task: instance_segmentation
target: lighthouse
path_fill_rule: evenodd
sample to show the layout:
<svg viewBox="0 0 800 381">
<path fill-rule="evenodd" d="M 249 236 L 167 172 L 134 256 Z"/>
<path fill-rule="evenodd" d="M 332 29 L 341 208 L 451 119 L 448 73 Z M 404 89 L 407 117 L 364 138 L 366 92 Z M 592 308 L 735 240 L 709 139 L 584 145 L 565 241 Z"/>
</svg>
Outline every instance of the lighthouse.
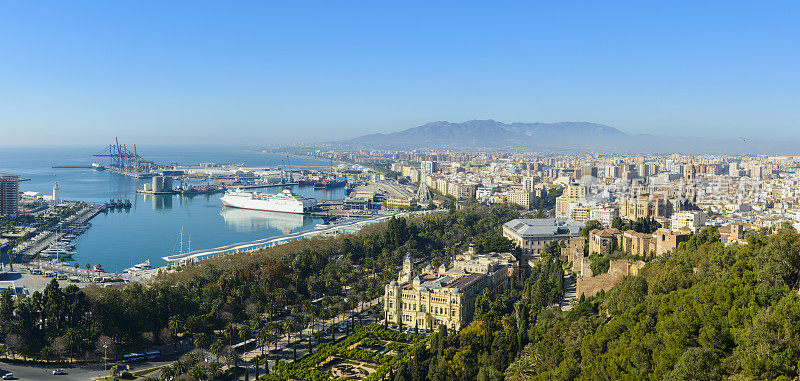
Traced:
<svg viewBox="0 0 800 381">
<path fill-rule="evenodd" d="M 60 200 L 60 190 L 57 182 L 55 182 L 53 188 L 52 193 L 53 205 L 59 204 Z"/>
</svg>

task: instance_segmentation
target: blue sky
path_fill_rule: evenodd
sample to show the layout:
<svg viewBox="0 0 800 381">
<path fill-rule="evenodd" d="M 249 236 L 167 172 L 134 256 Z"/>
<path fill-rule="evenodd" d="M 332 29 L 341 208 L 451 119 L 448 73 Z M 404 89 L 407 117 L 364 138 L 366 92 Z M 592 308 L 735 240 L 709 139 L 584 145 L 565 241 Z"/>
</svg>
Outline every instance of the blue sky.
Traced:
<svg viewBox="0 0 800 381">
<path fill-rule="evenodd" d="M 508 122 L 591 121 L 610 125 L 627 132 L 679 136 L 744 136 L 800 139 L 800 27 L 798 2 L 579 2 L 367 2 L 327 1 L 123 2 L 7 2 L 0 13 L 0 145 L 57 144 L 106 144 L 115 136 L 140 144 L 258 144 L 321 141 L 403 129 L 438 120 L 493 119 Z"/>
</svg>

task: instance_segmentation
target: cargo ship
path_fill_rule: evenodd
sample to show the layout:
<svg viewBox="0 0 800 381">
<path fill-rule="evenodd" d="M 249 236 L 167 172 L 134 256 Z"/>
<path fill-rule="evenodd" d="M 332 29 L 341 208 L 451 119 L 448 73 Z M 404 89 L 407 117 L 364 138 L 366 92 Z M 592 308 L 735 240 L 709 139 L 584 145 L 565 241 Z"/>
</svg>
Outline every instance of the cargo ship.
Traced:
<svg viewBox="0 0 800 381">
<path fill-rule="evenodd" d="M 342 178 L 328 177 L 326 178 L 317 177 L 313 178 L 309 178 L 303 179 L 298 180 L 298 185 L 303 186 L 312 186 L 316 189 L 329 189 L 341 187 L 345 186 L 347 182 L 346 178 Z"/>
<path fill-rule="evenodd" d="M 315 189 L 330 189 L 335 188 L 342 187 L 346 185 L 346 180 L 341 180 L 333 178 L 329 178 L 320 181 L 313 185 Z"/>
<path fill-rule="evenodd" d="M 229 190 L 220 198 L 224 206 L 243 209 L 276 212 L 301 214 L 309 212 L 316 204 L 315 199 L 294 195 L 288 187 L 278 194 L 270 194 L 255 192 L 247 192 L 240 189 Z"/>
</svg>

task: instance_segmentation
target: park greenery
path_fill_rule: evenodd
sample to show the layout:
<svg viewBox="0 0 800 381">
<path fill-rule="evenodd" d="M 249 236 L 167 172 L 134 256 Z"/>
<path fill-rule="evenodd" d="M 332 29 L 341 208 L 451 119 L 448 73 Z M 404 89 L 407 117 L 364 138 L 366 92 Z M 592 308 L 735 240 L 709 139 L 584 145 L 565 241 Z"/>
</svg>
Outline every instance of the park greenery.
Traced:
<svg viewBox="0 0 800 381">
<path fill-rule="evenodd" d="M 281 363 L 275 366 L 274 372 L 261 378 L 261 380 L 285 380 L 294 379 L 320 381 L 333 379 L 330 371 L 324 369 L 330 361 L 338 359 L 345 362 L 354 361 L 368 365 L 375 370 L 363 379 L 367 381 L 380 380 L 386 377 L 396 369 L 402 368 L 409 363 L 413 353 L 417 353 L 426 345 L 427 339 L 422 335 L 407 334 L 387 329 L 375 323 L 368 326 L 356 326 L 354 333 L 332 344 L 321 344 L 315 352 L 295 362 L 287 363 Z"/>
<path fill-rule="evenodd" d="M 611 226 L 621 231 L 632 230 L 639 233 L 651 234 L 663 226 L 652 217 L 647 218 L 643 217 L 640 217 L 632 221 L 625 221 L 619 217 L 615 217 L 612 222 Z"/>
</svg>

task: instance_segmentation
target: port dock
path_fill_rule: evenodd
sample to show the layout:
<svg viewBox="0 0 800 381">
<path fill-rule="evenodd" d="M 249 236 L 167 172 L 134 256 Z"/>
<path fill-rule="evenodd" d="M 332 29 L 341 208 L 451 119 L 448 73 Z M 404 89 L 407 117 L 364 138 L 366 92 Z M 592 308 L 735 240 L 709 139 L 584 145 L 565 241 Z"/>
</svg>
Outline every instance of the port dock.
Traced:
<svg viewBox="0 0 800 381">
<path fill-rule="evenodd" d="M 28 260 L 33 258 L 50 246 L 69 235 L 77 235 L 85 231 L 87 223 L 98 214 L 107 209 L 106 204 L 93 203 L 87 205 L 81 210 L 47 230 L 38 234 L 35 238 L 22 244 L 12 249 L 16 256 L 23 260 Z"/>
<path fill-rule="evenodd" d="M 328 228 L 306 230 L 278 237 L 274 237 L 251 241 L 232 244 L 209 249 L 194 250 L 189 252 L 176 254 L 162 257 L 165 260 L 174 264 L 183 264 L 197 261 L 206 258 L 214 256 L 234 254 L 254 251 L 279 245 L 301 239 L 318 236 L 333 235 L 358 231 L 365 226 L 389 220 L 393 217 L 400 217 L 415 214 L 421 214 L 446 212 L 443 210 L 434 210 L 432 211 L 402 212 L 397 212 L 390 214 L 377 216 L 365 219 L 356 220 L 348 223 L 334 225 Z"/>
</svg>

